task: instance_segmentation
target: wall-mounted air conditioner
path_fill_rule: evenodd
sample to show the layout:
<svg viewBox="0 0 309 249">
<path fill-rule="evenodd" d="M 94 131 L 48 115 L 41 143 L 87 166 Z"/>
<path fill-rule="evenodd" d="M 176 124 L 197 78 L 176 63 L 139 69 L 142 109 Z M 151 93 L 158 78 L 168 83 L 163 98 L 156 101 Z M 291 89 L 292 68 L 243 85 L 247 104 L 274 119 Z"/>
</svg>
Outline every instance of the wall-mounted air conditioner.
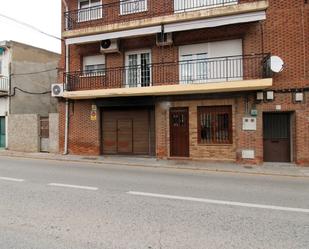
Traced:
<svg viewBox="0 0 309 249">
<path fill-rule="evenodd" d="M 119 41 L 116 39 L 111 39 L 113 40 L 107 39 L 109 40 L 105 40 L 101 41 L 100 48 L 101 53 L 115 53 L 119 52 Z"/>
<path fill-rule="evenodd" d="M 51 87 L 51 96 L 54 97 L 63 97 L 63 95 L 64 89 L 63 84 L 52 84 Z"/>
</svg>

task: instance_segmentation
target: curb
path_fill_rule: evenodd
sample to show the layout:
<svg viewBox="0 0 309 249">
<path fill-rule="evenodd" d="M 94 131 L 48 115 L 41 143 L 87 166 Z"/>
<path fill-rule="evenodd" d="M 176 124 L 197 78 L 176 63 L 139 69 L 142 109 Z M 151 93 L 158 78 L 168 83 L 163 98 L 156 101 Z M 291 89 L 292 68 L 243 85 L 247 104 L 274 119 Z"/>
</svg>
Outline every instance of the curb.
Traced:
<svg viewBox="0 0 309 249">
<path fill-rule="evenodd" d="M 244 174 L 250 175 L 271 176 L 275 176 L 301 178 L 309 178 L 309 176 L 305 175 L 292 174 L 265 172 L 261 172 L 253 171 L 251 172 L 247 171 L 235 170 L 221 169 L 215 168 L 213 169 L 205 167 L 198 167 L 176 166 L 169 166 L 149 164 L 146 166 L 142 164 L 136 163 L 128 163 L 116 161 L 100 161 L 81 159 L 80 160 L 76 159 L 63 159 L 59 158 L 39 157 L 23 155 L 1 155 L 0 153 L 0 157 L 19 158 L 31 159 L 38 160 L 47 160 L 52 161 L 65 162 L 82 163 L 82 162 L 86 163 L 100 165 L 98 164 L 105 165 L 115 165 L 132 167 L 155 168 L 167 169 L 190 170 L 195 171 L 216 172 L 221 173 Z"/>
</svg>

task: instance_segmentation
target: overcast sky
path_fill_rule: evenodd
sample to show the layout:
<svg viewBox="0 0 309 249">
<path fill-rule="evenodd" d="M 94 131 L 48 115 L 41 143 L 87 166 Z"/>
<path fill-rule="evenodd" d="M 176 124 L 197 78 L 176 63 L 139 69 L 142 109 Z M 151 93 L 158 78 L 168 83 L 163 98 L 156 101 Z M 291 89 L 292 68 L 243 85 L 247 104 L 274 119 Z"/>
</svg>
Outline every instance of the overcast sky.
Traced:
<svg viewBox="0 0 309 249">
<path fill-rule="evenodd" d="M 14 18 L 32 25 L 48 33 L 58 37 L 61 37 L 61 0 L 29 0 L 25 1 L 21 0 L 12 0 L 6 1 L 2 0 L 0 6 L 0 13 Z M 12 40 L 28 44 L 49 50 L 60 53 L 60 41 L 46 36 L 21 25 L 8 20 L 0 16 L 0 41 L 5 40 Z"/>
</svg>

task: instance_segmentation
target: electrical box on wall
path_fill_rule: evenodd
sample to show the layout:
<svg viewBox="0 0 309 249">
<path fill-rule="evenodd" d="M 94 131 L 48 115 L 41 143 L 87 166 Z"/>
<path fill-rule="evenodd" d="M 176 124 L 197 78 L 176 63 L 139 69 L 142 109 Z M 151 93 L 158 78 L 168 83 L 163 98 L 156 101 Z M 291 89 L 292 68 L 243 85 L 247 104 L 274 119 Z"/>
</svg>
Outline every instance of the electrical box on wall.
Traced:
<svg viewBox="0 0 309 249">
<path fill-rule="evenodd" d="M 243 130 L 246 131 L 256 131 L 257 127 L 257 119 L 254 117 L 247 117 L 243 118 Z"/>
<path fill-rule="evenodd" d="M 245 159 L 254 159 L 255 157 L 255 151 L 253 150 L 242 150 L 242 158 Z"/>
</svg>

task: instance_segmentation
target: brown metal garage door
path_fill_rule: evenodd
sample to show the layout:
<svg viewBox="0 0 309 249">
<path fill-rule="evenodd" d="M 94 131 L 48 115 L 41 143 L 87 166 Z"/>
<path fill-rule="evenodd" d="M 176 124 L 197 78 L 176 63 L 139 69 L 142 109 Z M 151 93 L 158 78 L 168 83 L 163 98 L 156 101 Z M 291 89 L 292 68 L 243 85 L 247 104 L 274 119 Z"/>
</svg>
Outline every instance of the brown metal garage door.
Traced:
<svg viewBox="0 0 309 249">
<path fill-rule="evenodd" d="M 150 131 L 149 116 L 150 111 L 147 109 L 126 109 L 122 110 L 102 110 L 102 136 L 103 154 L 135 154 L 146 155 L 150 154 Z"/>
</svg>

